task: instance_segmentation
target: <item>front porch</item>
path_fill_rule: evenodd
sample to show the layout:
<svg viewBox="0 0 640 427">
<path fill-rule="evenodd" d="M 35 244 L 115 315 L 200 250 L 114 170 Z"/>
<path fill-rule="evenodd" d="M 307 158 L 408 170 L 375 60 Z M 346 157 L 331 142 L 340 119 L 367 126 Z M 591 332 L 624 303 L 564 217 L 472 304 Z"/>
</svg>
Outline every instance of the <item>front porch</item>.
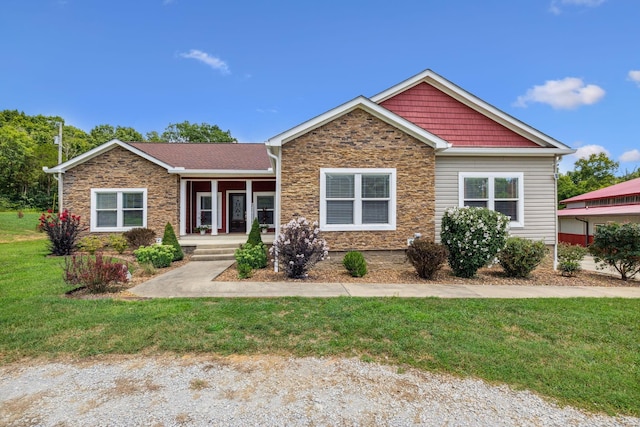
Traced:
<svg viewBox="0 0 640 427">
<path fill-rule="evenodd" d="M 262 226 L 267 227 L 269 231 L 273 233 L 276 227 L 276 184 L 274 178 L 252 178 L 232 177 L 212 179 L 182 177 L 180 183 L 180 238 L 197 241 L 200 237 L 233 236 L 238 236 L 250 233 L 253 220 L 257 218 Z M 230 237 L 230 241 L 237 241 L 241 243 L 239 237 Z M 204 228 L 205 236 L 198 235 Z"/>
</svg>

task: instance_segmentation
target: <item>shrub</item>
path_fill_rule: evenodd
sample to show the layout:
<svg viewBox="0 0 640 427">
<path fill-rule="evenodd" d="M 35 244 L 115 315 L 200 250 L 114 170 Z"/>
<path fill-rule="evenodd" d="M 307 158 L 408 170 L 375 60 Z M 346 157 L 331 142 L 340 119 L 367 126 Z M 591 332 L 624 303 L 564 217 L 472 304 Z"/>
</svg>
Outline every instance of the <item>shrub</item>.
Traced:
<svg viewBox="0 0 640 427">
<path fill-rule="evenodd" d="M 253 268 L 249 265 L 244 263 L 238 263 L 237 265 L 238 277 L 241 279 L 243 279 L 251 277 L 253 272 Z"/>
<path fill-rule="evenodd" d="M 147 247 L 141 246 L 133 252 L 136 258 L 139 263 L 151 262 L 155 268 L 164 268 L 170 266 L 174 257 L 175 248 L 169 245 L 155 245 Z"/>
<path fill-rule="evenodd" d="M 415 239 L 409 246 L 406 251 L 406 258 L 414 267 L 419 277 L 426 279 L 431 279 L 435 276 L 436 272 L 440 270 L 448 255 L 448 249 L 443 245 L 435 243 L 426 239 Z"/>
<path fill-rule="evenodd" d="M 234 256 L 238 264 L 244 264 L 249 266 L 253 269 L 265 268 L 267 265 L 267 253 L 266 246 L 261 242 L 255 246 L 247 242 L 234 252 Z"/>
<path fill-rule="evenodd" d="M 152 263 L 152 262 L 148 261 L 146 262 L 139 263 L 139 270 L 136 270 L 137 275 L 144 277 L 152 276 L 156 274 L 156 269 Z"/>
<path fill-rule="evenodd" d="M 502 214 L 485 208 L 471 207 L 446 209 L 442 220 L 441 241 L 447 248 L 449 253 L 448 258 L 449 264 L 456 276 L 468 278 L 474 276 L 479 268 L 483 267 L 495 259 L 496 255 L 504 246 L 508 236 L 509 218 Z"/>
<path fill-rule="evenodd" d="M 78 256 L 74 255 L 65 259 L 64 279 L 66 283 L 73 285 L 86 287 L 91 293 L 99 293 L 106 292 L 111 284 L 116 283 L 126 283 L 128 280 L 128 266 L 108 258 L 104 259 L 100 253 L 95 256 Z"/>
<path fill-rule="evenodd" d="M 80 216 L 71 214 L 66 210 L 59 214 L 55 214 L 49 209 L 46 214 L 44 213 L 40 216 L 38 228 L 42 231 L 46 233 L 49 239 L 49 247 L 51 254 L 60 256 L 67 255 L 71 255 L 77 248 L 77 241 L 80 232 L 84 230 L 81 226 Z"/>
<path fill-rule="evenodd" d="M 578 245 L 573 245 L 566 243 L 559 243 L 557 252 L 558 262 L 558 266 L 561 271 L 563 276 L 572 277 L 581 269 L 581 262 L 588 251 L 586 248 Z"/>
<path fill-rule="evenodd" d="M 498 255 L 498 259 L 507 276 L 511 277 L 524 278 L 528 277 L 533 270 L 542 262 L 547 252 L 547 248 L 543 241 L 533 241 L 518 237 L 510 237 L 507 241 L 505 246 Z"/>
<path fill-rule="evenodd" d="M 155 243 L 156 234 L 153 230 L 146 228 L 134 228 L 122 234 L 127 240 L 129 245 L 132 249 L 136 249 L 142 246 L 149 246 Z"/>
<path fill-rule="evenodd" d="M 179 243 L 177 237 L 171 224 L 169 222 L 165 225 L 164 234 L 162 240 L 162 245 L 169 245 L 173 246 L 175 250 L 174 255 L 173 261 L 178 261 L 184 259 L 184 254 L 182 248 Z"/>
<path fill-rule="evenodd" d="M 367 263 L 362 253 L 357 251 L 351 251 L 346 253 L 343 259 L 342 263 L 343 265 L 352 277 L 364 277 L 367 273 Z"/>
<path fill-rule="evenodd" d="M 119 235 L 113 234 L 109 236 L 109 245 L 120 254 L 121 254 L 127 249 L 128 245 L 127 239 L 122 235 Z"/>
<path fill-rule="evenodd" d="M 254 220 L 246 243 L 255 246 L 259 244 L 262 244 L 261 232 L 258 219 L 254 219 Z"/>
<path fill-rule="evenodd" d="M 95 236 L 86 236 L 80 240 L 78 246 L 80 249 L 89 253 L 92 255 L 99 249 L 101 249 L 104 245 L 103 241 L 99 237 Z"/>
<path fill-rule="evenodd" d="M 274 242 L 270 252 L 283 268 L 287 277 L 294 278 L 302 278 L 307 277 L 309 270 L 318 262 L 327 258 L 328 254 L 328 247 L 325 240 L 319 236 L 319 227 L 317 222 L 311 224 L 303 217 L 297 217 L 286 224 L 281 226 L 281 232 L 277 237 Z"/>
<path fill-rule="evenodd" d="M 621 279 L 625 281 L 635 276 L 640 270 L 640 224 L 634 223 L 610 223 L 605 225 L 598 227 L 594 234 L 594 238 L 593 242 L 589 248 L 589 251 L 593 256 L 598 268 L 603 269 L 608 266 L 612 267 L 620 273 Z"/>
</svg>

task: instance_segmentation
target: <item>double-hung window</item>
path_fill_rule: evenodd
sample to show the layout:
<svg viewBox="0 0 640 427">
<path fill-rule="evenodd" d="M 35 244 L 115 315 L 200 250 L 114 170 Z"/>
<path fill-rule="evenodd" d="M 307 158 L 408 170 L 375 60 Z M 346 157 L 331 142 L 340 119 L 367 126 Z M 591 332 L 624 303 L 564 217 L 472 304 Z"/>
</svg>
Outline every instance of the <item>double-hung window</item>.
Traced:
<svg viewBox="0 0 640 427">
<path fill-rule="evenodd" d="M 329 231 L 371 230 L 395 230 L 396 222 L 396 169 L 354 169 L 348 168 L 342 169 L 322 168 L 320 179 L 321 200 L 320 213 L 320 223 L 321 229 Z"/>
<path fill-rule="evenodd" d="M 91 189 L 91 212 L 90 227 L 91 231 L 101 232 L 126 231 L 138 227 L 146 227 L 147 219 L 147 190 L 143 188 L 136 189 Z"/>
<path fill-rule="evenodd" d="M 484 207 L 501 213 L 509 217 L 511 222 L 511 227 L 524 227 L 524 221 L 523 173 L 484 173 L 462 172 L 459 175 L 459 206 L 480 207 Z"/>
</svg>

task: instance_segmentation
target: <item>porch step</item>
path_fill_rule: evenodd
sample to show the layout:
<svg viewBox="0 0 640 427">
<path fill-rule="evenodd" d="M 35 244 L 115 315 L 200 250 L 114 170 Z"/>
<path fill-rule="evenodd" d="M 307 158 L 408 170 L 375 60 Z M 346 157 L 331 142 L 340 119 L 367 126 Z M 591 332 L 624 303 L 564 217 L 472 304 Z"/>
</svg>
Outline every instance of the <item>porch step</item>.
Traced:
<svg viewBox="0 0 640 427">
<path fill-rule="evenodd" d="M 224 244 L 199 244 L 194 251 L 191 257 L 191 261 L 206 261 L 229 260 L 234 260 L 234 252 L 240 246 L 237 244 L 226 243 Z"/>
</svg>

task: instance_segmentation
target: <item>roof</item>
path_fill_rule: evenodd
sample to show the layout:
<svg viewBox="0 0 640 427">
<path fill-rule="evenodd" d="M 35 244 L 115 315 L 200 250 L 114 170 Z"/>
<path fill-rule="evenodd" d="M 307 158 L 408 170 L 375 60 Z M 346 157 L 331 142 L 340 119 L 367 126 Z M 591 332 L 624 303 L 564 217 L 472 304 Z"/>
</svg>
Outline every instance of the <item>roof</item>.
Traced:
<svg viewBox="0 0 640 427">
<path fill-rule="evenodd" d="M 430 70 L 426 70 L 372 97 L 371 100 L 391 110 L 451 143 L 452 148 L 442 151 L 441 155 L 457 155 L 482 154 L 485 148 L 489 148 L 493 154 L 502 150 L 506 153 L 514 154 L 519 150 L 526 151 L 526 155 L 535 155 L 533 151 L 538 150 L 542 154 L 572 154 L 575 150 L 509 115 L 475 96 Z"/>
<path fill-rule="evenodd" d="M 557 213 L 558 217 L 592 216 L 619 215 L 640 215 L 640 203 L 635 205 L 622 205 L 595 207 L 566 209 L 558 210 Z"/>
<path fill-rule="evenodd" d="M 363 110 L 381 120 L 412 136 L 437 150 L 443 150 L 449 147 L 449 144 L 441 138 L 375 103 L 363 96 L 360 96 L 282 133 L 268 140 L 267 145 L 276 147 L 281 146 L 292 140 L 324 125 L 337 118 L 354 110 L 359 109 Z"/>
<path fill-rule="evenodd" d="M 560 201 L 560 203 L 568 203 L 592 200 L 616 197 L 640 194 L 640 178 L 637 178 L 590 192 Z"/>
<path fill-rule="evenodd" d="M 222 170 L 265 170 L 270 168 L 271 164 L 264 144 L 260 143 L 155 143 L 144 142 L 140 143 L 129 143 L 129 145 L 167 164 L 189 170 L 203 170 L 207 169 Z"/>
<path fill-rule="evenodd" d="M 127 143 L 114 139 L 78 156 L 52 168 L 42 168 L 47 173 L 63 173 L 72 168 L 116 147 L 120 147 L 166 169 L 169 173 L 214 174 L 272 174 L 271 163 L 264 144 L 234 143 L 149 143 L 143 142 Z"/>
</svg>

